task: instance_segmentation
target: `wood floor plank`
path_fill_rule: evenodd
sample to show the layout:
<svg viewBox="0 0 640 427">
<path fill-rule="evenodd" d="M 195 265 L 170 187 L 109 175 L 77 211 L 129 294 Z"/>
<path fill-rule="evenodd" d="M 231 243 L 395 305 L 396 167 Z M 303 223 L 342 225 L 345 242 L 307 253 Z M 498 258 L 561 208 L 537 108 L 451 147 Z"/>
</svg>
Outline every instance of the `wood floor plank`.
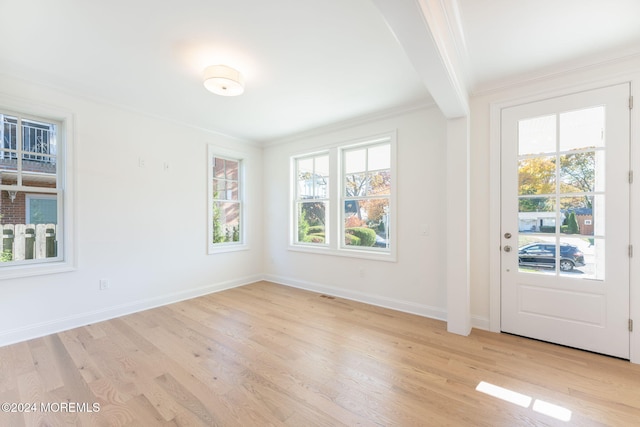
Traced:
<svg viewBox="0 0 640 427">
<path fill-rule="evenodd" d="M 0 413 L 0 426 L 62 425 L 107 426 L 360 426 L 635 426 L 640 418 L 640 367 L 626 361 L 518 337 L 475 330 L 467 337 L 447 333 L 444 322 L 266 282 L 257 283 L 0 348 L 0 398 L 7 402 L 83 402 L 98 405 L 100 412 Z M 525 408 L 475 390 L 481 381 L 528 396 L 530 402 Z M 533 409 L 544 401 L 570 413 L 569 423 Z"/>
</svg>

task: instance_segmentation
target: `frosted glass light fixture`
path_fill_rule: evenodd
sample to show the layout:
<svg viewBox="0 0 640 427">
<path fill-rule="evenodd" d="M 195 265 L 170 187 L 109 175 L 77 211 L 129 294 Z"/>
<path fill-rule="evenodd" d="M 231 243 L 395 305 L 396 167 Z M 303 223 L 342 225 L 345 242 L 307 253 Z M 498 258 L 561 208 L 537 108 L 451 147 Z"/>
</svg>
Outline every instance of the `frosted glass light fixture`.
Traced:
<svg viewBox="0 0 640 427">
<path fill-rule="evenodd" d="M 244 91 L 244 79 L 240 72 L 230 67 L 223 65 L 214 65 L 207 67 L 204 71 L 204 86 L 210 91 L 216 94 L 224 96 L 236 96 L 242 94 Z"/>
</svg>

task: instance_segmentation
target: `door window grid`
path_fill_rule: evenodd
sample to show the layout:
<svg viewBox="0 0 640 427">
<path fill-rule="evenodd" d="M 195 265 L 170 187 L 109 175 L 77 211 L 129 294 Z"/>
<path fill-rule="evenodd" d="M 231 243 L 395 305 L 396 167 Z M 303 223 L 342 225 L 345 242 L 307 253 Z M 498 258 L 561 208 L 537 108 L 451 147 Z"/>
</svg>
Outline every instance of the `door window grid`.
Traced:
<svg viewBox="0 0 640 427">
<path fill-rule="evenodd" d="M 570 277 L 578 277 L 583 272 L 587 278 L 604 279 L 604 160 L 605 156 L 604 105 L 590 108 L 519 121 L 518 169 L 519 173 L 519 235 L 518 239 L 520 271 L 530 273 L 559 274 Z M 541 253 L 534 251 L 538 243 L 553 243 L 554 250 Z"/>
</svg>

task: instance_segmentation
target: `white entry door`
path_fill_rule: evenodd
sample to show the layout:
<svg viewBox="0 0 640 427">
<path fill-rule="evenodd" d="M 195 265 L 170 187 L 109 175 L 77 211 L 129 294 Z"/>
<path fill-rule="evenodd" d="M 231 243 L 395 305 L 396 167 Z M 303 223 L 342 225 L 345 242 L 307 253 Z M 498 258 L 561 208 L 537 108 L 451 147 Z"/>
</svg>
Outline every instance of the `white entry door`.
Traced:
<svg viewBox="0 0 640 427">
<path fill-rule="evenodd" d="M 622 84 L 502 109 L 501 119 L 502 185 L 501 204 L 501 331 L 629 359 L 629 247 L 630 189 L 629 156 L 630 143 L 629 128 L 629 84 Z"/>
</svg>

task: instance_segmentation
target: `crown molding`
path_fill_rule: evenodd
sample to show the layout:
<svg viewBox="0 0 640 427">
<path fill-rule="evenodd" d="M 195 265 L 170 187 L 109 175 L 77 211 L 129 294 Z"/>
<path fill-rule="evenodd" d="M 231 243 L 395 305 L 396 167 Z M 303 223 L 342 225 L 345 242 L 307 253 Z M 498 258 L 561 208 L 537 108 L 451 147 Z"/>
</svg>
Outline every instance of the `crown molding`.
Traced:
<svg viewBox="0 0 640 427">
<path fill-rule="evenodd" d="M 587 73 L 605 67 L 612 67 L 625 65 L 626 63 L 640 60 L 640 50 L 636 49 L 629 49 L 627 50 L 619 51 L 605 55 L 580 59 L 526 73 L 515 75 L 481 84 L 474 88 L 470 95 L 474 97 L 486 96 L 525 86 L 548 81 L 554 79 L 558 79 L 570 77 L 578 73 Z"/>
<path fill-rule="evenodd" d="M 422 110 L 437 108 L 436 103 L 430 99 L 422 102 L 411 104 L 401 106 L 383 110 L 318 127 L 273 140 L 264 141 L 262 147 L 267 148 L 294 142 L 303 139 L 322 135 L 367 124 L 370 123 L 403 115 Z"/>
</svg>

